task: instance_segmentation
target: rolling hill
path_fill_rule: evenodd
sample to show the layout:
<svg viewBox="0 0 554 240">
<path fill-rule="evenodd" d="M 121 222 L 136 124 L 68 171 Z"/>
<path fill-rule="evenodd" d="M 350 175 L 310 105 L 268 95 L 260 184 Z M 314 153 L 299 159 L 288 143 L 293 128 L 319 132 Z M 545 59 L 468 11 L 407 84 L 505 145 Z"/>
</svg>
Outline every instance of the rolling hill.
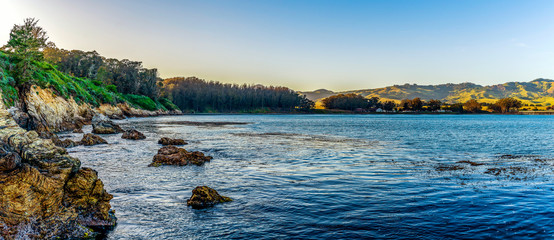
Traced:
<svg viewBox="0 0 554 240">
<path fill-rule="evenodd" d="M 524 104 L 540 104 L 544 106 L 549 106 L 554 104 L 554 80 L 546 79 L 537 79 L 529 82 L 510 82 L 496 85 L 484 86 L 471 83 L 428 85 L 407 84 L 401 85 L 397 85 L 381 88 L 346 91 L 342 92 L 335 92 L 324 89 L 320 89 L 315 91 L 299 92 L 305 95 L 311 100 L 316 101 L 340 93 L 354 93 L 359 94 L 367 98 L 374 97 L 378 97 L 384 100 L 393 100 L 398 102 L 404 99 L 412 99 L 418 97 L 424 100 L 437 99 L 447 103 L 465 102 L 471 99 L 475 99 L 481 102 L 492 103 L 501 98 L 510 97 L 516 98 L 522 100 Z"/>
</svg>

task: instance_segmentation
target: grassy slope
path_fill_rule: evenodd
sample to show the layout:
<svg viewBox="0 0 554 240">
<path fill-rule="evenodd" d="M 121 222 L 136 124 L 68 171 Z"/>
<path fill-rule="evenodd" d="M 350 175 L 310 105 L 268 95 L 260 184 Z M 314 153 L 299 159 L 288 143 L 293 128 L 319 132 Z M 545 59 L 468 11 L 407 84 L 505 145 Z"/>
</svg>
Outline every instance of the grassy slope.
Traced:
<svg viewBox="0 0 554 240">
<path fill-rule="evenodd" d="M 96 106 L 103 104 L 116 104 L 125 102 L 134 107 L 149 110 L 177 110 L 178 108 L 167 99 L 163 99 L 154 100 L 145 96 L 129 94 L 123 94 L 108 90 L 109 88 L 101 82 L 85 78 L 77 78 L 61 72 L 57 70 L 55 66 L 45 62 L 34 62 L 35 68 L 33 74 L 33 78 L 38 86 L 55 90 L 55 93 L 67 99 L 73 97 L 77 103 L 87 103 Z M 13 106 L 18 99 L 17 89 L 15 87 L 17 80 L 13 78 L 14 73 L 10 70 L 16 68 L 7 54 L 0 52 L 0 86 L 2 93 L 4 103 L 8 106 Z"/>
<path fill-rule="evenodd" d="M 542 79 L 538 79 L 530 82 L 512 82 L 489 86 L 482 86 L 470 83 L 454 84 L 428 85 L 397 85 L 383 88 L 348 91 L 342 93 L 356 93 L 369 98 L 374 96 L 379 97 L 383 100 L 393 100 L 398 102 L 403 99 L 419 97 L 425 100 L 434 99 L 439 99 L 447 103 L 464 102 L 471 99 L 476 99 L 481 102 L 493 103 L 501 98 L 512 97 L 522 100 L 524 104 L 542 105 L 542 107 L 554 105 L 554 80 Z"/>
</svg>

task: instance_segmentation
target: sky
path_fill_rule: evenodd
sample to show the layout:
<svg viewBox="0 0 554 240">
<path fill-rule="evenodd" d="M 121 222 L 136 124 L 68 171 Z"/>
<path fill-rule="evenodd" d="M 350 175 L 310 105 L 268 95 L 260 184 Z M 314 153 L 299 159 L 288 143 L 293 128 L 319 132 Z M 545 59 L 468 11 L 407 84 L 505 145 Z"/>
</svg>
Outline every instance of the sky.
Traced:
<svg viewBox="0 0 554 240">
<path fill-rule="evenodd" d="M 63 49 L 95 50 L 105 57 L 142 61 L 145 67 L 158 69 L 161 77 L 190 76 L 230 83 L 241 83 L 286 86 L 296 90 L 330 89 L 335 91 L 383 87 L 398 84 L 436 84 L 470 82 L 486 85 L 515 81 L 530 81 L 537 78 L 554 78 L 554 1 L 514 0 L 459 0 L 437 1 L 395 0 L 207 0 L 189 1 L 151 0 L 97 0 L 93 1 L 75 0 L 0 0 L 0 45 L 8 41 L 10 31 L 14 24 L 22 24 L 25 18 L 34 17 L 47 32 L 52 42 Z"/>
</svg>

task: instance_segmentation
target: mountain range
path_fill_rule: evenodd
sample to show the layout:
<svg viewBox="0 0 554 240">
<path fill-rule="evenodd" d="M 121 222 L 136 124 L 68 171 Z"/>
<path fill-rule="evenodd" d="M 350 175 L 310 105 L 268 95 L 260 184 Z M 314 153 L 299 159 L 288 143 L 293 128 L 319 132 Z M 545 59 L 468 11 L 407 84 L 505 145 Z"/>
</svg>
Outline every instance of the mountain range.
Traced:
<svg viewBox="0 0 554 240">
<path fill-rule="evenodd" d="M 554 104 L 554 80 L 541 78 L 528 82 L 509 82 L 502 84 L 484 86 L 468 82 L 464 83 L 456 84 L 451 83 L 435 85 L 423 85 L 411 84 L 397 85 L 381 88 L 356 90 L 336 92 L 325 89 L 320 89 L 313 91 L 299 92 L 305 95 L 309 99 L 317 102 L 322 99 L 333 95 L 340 94 L 355 93 L 363 96 L 367 98 L 374 97 L 378 97 L 383 100 L 392 100 L 398 102 L 404 99 L 412 99 L 418 97 L 424 100 L 437 99 L 447 103 L 465 102 L 471 99 L 475 99 L 480 102 L 493 103 L 497 100 L 502 98 L 511 97 L 521 100 L 524 104 L 540 104 L 544 106 L 549 106 Z"/>
</svg>

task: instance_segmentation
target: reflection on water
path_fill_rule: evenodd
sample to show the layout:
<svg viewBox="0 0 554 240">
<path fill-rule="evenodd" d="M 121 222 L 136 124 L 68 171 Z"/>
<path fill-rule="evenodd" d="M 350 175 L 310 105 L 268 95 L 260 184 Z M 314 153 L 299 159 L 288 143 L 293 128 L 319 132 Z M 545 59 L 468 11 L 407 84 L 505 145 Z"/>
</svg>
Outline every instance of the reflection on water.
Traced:
<svg viewBox="0 0 554 240">
<path fill-rule="evenodd" d="M 133 127 L 147 135 L 147 140 L 136 141 L 121 139 L 120 134 L 105 136 L 110 144 L 68 149 L 72 155 L 80 158 L 84 165 L 98 170 L 107 190 L 114 195 L 112 203 L 120 224 L 108 237 L 114 239 L 252 238 L 464 238 L 507 238 L 526 239 L 549 238 L 553 235 L 554 199 L 553 189 L 554 151 L 554 116 L 438 115 L 351 115 L 345 116 L 301 115 L 198 115 L 119 120 L 123 128 Z M 215 158 L 204 166 L 176 166 L 147 167 L 160 146 L 156 142 L 162 136 L 184 138 L 188 143 L 186 150 L 202 151 Z M 200 185 L 209 185 L 235 201 L 203 210 L 193 210 L 185 205 L 193 188 Z M 73 138 L 79 139 L 81 134 L 68 134 Z"/>
</svg>

